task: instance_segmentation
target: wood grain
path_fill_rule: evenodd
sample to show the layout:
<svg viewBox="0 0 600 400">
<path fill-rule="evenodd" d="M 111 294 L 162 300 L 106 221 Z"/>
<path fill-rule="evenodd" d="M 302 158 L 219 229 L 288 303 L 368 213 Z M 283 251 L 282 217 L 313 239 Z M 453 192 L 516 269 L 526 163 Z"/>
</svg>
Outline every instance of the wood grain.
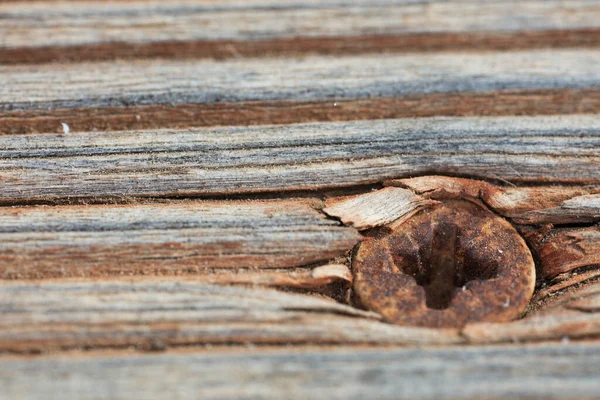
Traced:
<svg viewBox="0 0 600 400">
<path fill-rule="evenodd" d="M 0 71 L 6 84 L 0 87 L 0 110 L 9 111 L 57 108 L 100 107 L 166 104 L 171 105 L 256 101 L 299 100 L 337 99 L 369 97 L 388 97 L 419 93 L 482 92 L 516 89 L 523 90 L 600 88 L 600 74 L 596 67 L 600 54 L 600 50 L 569 49 L 550 51 L 546 50 L 503 52 L 416 54 L 401 55 L 380 54 L 369 57 L 354 56 L 338 57 L 312 56 L 291 59 L 277 58 L 230 60 L 223 62 L 204 60 L 121 61 L 105 63 L 51 64 L 40 66 L 1 66 Z"/>
<path fill-rule="evenodd" d="M 524 235 L 533 251 L 536 255 L 539 261 L 540 271 L 545 278 L 551 278 L 559 274 L 571 271 L 578 268 L 591 266 L 600 265 L 600 225 L 577 228 L 563 228 L 553 229 L 550 227 L 544 227 L 536 230 L 526 231 Z"/>
<path fill-rule="evenodd" d="M 360 237 L 354 229 L 340 227 L 338 222 L 328 220 L 310 206 L 308 201 L 285 201 L 239 202 L 186 202 L 167 204 L 133 205 L 0 208 L 0 277 L 5 279 L 68 276 L 134 275 L 139 274 L 187 274 L 214 268 L 240 269 L 245 268 L 280 268 L 300 266 L 327 260 L 346 253 L 356 244 Z"/>
<path fill-rule="evenodd" d="M 591 337 L 598 337 L 600 333 L 600 314 L 594 306 L 598 301 L 600 294 L 600 284 L 596 281 L 584 285 L 580 287 L 563 292 L 558 292 L 554 298 L 546 304 L 540 306 L 524 319 L 503 324 L 495 323 L 477 323 L 468 325 L 460 332 L 471 342 L 483 342 L 487 343 L 500 342 L 520 342 L 559 339 L 567 341 L 572 338 Z"/>
<path fill-rule="evenodd" d="M 116 132 L 57 135 L 0 136 L 0 181 L 4 187 L 0 194 L 0 204 L 19 204 L 25 202 L 83 198 L 96 199 L 132 196 L 207 196 L 324 189 L 376 183 L 386 180 L 424 174 L 458 174 L 513 182 L 600 183 L 600 126 L 596 116 L 578 115 L 561 117 L 455 118 L 412 119 L 258 127 Z"/>
<path fill-rule="evenodd" d="M 566 4 L 558 0 L 546 1 L 463 2 L 459 1 L 397 1 L 331 0 L 321 1 L 299 0 L 282 2 L 259 0 L 240 2 L 206 1 L 177 1 L 171 2 L 145 1 L 112 2 L 105 4 L 83 1 L 57 2 L 36 2 L 22 1 L 0 6 L 3 24 L 0 33 L 2 47 L 32 47 L 85 44 L 107 42 L 144 42 L 210 40 L 227 39 L 248 40 L 266 38 L 298 37 L 357 36 L 366 34 L 399 33 L 493 31 L 537 31 L 600 28 L 600 6 L 594 1 L 572 1 Z"/>
<path fill-rule="evenodd" d="M 0 352 L 28 352 L 75 348 L 106 347 L 119 348 L 133 346 L 139 347 L 192 345 L 199 344 L 300 344 L 340 344 L 363 343 L 386 344 L 446 344 L 463 342 L 457 331 L 392 326 L 377 321 L 378 315 L 311 295 L 292 294 L 265 289 L 202 284 L 189 279 L 183 280 L 171 279 L 131 280 L 123 279 L 117 280 L 73 281 L 61 281 L 34 283 L 0 283 L 0 310 L 3 316 L 0 326 Z"/>
<path fill-rule="evenodd" d="M 559 224 L 592 223 L 600 221 L 600 187 L 570 186 L 544 186 L 528 187 L 500 186 L 483 181 L 445 176 L 425 176 L 413 178 L 387 181 L 385 185 L 409 188 L 417 193 L 429 198 L 442 199 L 452 197 L 463 198 L 470 198 L 480 200 L 497 213 L 510 219 L 514 224 Z"/>
<path fill-rule="evenodd" d="M 380 190 L 358 195 L 331 198 L 326 201 L 326 206 L 322 211 L 328 215 L 340 219 L 345 225 L 354 227 L 359 230 L 363 230 L 385 225 L 398 220 L 403 220 L 423 208 L 436 204 L 437 202 L 425 199 L 410 190 L 392 187 L 388 187 Z"/>
<path fill-rule="evenodd" d="M 173 2 L 141 1 L 112 2 L 100 4 L 84 1 L 54 2 L 37 2 L 23 1 L 0 4 L 0 64 L 10 64 L 61 61 L 104 60 L 119 58 L 157 57 L 172 58 L 228 58 L 269 55 L 293 55 L 311 53 L 343 54 L 394 51 L 417 51 L 479 49 L 503 49 L 578 46 L 600 46 L 600 7 L 593 1 L 536 1 L 472 2 L 450 1 L 372 1 L 354 0 L 317 2 L 308 0 L 283 2 L 249 1 L 244 3 L 207 1 L 178 1 Z"/>
<path fill-rule="evenodd" d="M 312 100 L 255 101 L 236 103 L 119 106 L 95 108 L 57 108 L 0 112 L 0 134 L 12 134 L 62 132 L 62 123 L 67 120 L 72 131 L 109 131 L 212 126 L 287 124 L 302 122 L 344 121 L 442 116 L 496 116 L 600 113 L 600 91 L 594 88 L 582 89 L 504 90 L 492 92 L 467 92 L 412 94 L 392 97 L 374 97 L 355 99 L 337 99 L 332 103 L 330 99 Z"/>
<path fill-rule="evenodd" d="M 57 132 L 61 121 L 70 124 L 73 132 L 124 126 L 139 127 L 143 119 L 148 126 L 243 125 L 261 123 L 286 123 L 318 120 L 395 117 L 407 116 L 406 107 L 421 109 L 416 115 L 534 114 L 600 112 L 600 74 L 596 66 L 600 56 L 600 50 L 569 49 L 552 51 L 542 51 L 419 54 L 330 57 L 312 56 L 291 59 L 277 58 L 230 60 L 223 62 L 207 60 L 122 61 L 107 63 L 50 64 L 40 66 L 0 66 L 5 84 L 0 87 L 0 131 L 6 133 L 32 132 L 39 128 L 43 132 Z M 337 110 L 338 102 L 349 101 L 345 110 Z M 360 99 L 370 99 L 361 106 Z M 278 118 L 269 118 L 273 112 Z M 37 121 L 41 117 L 50 119 Z"/>
<path fill-rule="evenodd" d="M 573 343 L 563 345 L 487 346 L 399 349 L 313 349 L 229 350 L 194 352 L 169 352 L 162 354 L 127 354 L 51 355 L 25 359 L 12 357 L 3 359 L 0 365 L 0 384 L 10 399 L 108 399 L 121 398 L 154 399 L 158 397 L 185 399 L 207 398 L 230 399 L 249 398 L 296 399 L 327 397 L 333 399 L 425 399 L 520 398 L 587 399 L 596 398 L 600 388 L 598 378 L 599 343 Z"/>
</svg>

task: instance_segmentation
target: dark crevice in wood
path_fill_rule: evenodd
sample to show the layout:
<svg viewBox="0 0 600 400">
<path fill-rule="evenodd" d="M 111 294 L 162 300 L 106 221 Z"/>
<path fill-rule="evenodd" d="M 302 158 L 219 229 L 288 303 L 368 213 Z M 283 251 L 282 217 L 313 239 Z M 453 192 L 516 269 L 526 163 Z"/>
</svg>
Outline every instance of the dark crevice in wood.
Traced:
<svg viewBox="0 0 600 400">
<path fill-rule="evenodd" d="M 119 42 L 65 46 L 58 46 L 0 49 L 0 64 L 9 65 L 60 62 L 102 61 L 120 59 L 145 59 L 149 58 L 190 59 L 209 58 L 218 60 L 247 57 L 281 56 L 290 57 L 311 54 L 334 55 L 365 54 L 388 52 L 398 52 L 477 51 L 494 51 L 580 47 L 595 48 L 600 47 L 600 29 L 582 29 L 505 32 L 453 32 L 390 34 L 351 36 L 279 38 L 251 40 L 221 40 L 169 41 L 142 43 Z"/>
<path fill-rule="evenodd" d="M 496 116 L 600 113 L 600 89 L 583 89 L 511 90 L 490 92 L 439 93 L 417 94 L 395 97 L 379 97 L 360 99 L 297 101 L 280 100 L 233 103 L 191 104 L 86 108 L 68 108 L 44 110 L 10 111 L 0 113 L 0 134 L 62 133 L 61 122 L 68 122 L 72 132 L 136 130 L 143 129 L 221 126 L 239 126 L 317 122 L 445 116 Z"/>
</svg>

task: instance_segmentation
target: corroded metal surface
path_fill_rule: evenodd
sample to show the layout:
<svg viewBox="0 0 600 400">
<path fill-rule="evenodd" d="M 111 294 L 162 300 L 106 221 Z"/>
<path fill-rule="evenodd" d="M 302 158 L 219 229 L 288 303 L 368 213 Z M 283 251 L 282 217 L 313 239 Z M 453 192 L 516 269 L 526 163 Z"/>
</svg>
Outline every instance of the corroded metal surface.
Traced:
<svg viewBox="0 0 600 400">
<path fill-rule="evenodd" d="M 510 223 L 481 206 L 465 200 L 448 200 L 437 207 L 418 214 L 399 225 L 366 239 L 360 244 L 353 261 L 353 269 L 355 276 L 354 288 L 360 300 L 366 307 L 382 314 L 387 321 L 396 324 L 438 327 L 462 326 L 468 322 L 479 321 L 507 321 L 518 317 L 526 307 L 533 293 L 535 280 L 535 266 L 532 256 L 523 239 Z"/>
</svg>

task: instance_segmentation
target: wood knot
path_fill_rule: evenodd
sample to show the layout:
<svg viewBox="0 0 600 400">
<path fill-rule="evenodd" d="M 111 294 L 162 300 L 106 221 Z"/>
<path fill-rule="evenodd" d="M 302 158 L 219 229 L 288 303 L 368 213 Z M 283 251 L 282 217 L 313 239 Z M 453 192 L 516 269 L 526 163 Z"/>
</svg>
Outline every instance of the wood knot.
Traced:
<svg viewBox="0 0 600 400">
<path fill-rule="evenodd" d="M 535 266 L 533 258 L 524 240 L 509 222 L 494 214 L 486 208 L 469 201 L 452 199 L 422 211 L 376 236 L 365 240 L 360 244 L 353 259 L 354 289 L 360 300 L 366 307 L 381 314 L 388 323 L 434 327 L 460 327 L 469 322 L 482 321 L 499 322 L 514 319 L 523 312 L 533 294 L 535 281 Z"/>
</svg>

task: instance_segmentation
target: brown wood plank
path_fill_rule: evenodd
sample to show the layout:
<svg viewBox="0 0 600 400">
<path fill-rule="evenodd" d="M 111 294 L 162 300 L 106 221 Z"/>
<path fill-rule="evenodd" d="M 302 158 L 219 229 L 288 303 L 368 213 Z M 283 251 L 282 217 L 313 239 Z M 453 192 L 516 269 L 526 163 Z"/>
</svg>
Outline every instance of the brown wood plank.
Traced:
<svg viewBox="0 0 600 400">
<path fill-rule="evenodd" d="M 0 277 L 5 279 L 68 276 L 132 275 L 141 274 L 184 274 L 215 268 L 239 269 L 244 268 L 289 268 L 327 260 L 344 254 L 356 244 L 360 237 L 355 230 L 338 226 L 337 222 L 326 219 L 305 201 L 287 201 L 231 202 L 183 202 L 169 204 L 0 208 Z"/>
</svg>

